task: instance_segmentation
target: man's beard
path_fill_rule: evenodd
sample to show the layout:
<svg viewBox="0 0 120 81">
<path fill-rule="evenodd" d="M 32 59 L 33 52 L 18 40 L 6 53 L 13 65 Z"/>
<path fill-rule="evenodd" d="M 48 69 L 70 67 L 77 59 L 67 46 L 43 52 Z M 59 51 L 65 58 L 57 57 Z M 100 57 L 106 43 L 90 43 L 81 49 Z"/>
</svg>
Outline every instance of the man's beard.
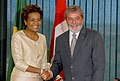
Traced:
<svg viewBox="0 0 120 81">
<path fill-rule="evenodd" d="M 69 25 L 68 29 L 72 32 L 75 33 L 79 32 L 81 30 L 82 26 L 83 25 L 75 24 L 71 24 L 73 25 Z M 73 30 L 72 27 L 77 27 L 77 30 Z"/>
</svg>

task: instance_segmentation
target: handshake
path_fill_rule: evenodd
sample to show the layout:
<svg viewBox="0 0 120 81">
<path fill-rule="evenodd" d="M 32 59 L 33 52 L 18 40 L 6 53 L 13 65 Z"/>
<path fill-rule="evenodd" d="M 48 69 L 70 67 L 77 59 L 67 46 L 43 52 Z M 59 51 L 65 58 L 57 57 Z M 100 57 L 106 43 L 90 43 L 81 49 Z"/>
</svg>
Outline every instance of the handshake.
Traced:
<svg viewBox="0 0 120 81">
<path fill-rule="evenodd" d="M 53 76 L 53 75 L 52 71 L 48 68 L 45 69 L 40 71 L 42 72 L 39 74 L 43 80 L 50 80 Z"/>
</svg>

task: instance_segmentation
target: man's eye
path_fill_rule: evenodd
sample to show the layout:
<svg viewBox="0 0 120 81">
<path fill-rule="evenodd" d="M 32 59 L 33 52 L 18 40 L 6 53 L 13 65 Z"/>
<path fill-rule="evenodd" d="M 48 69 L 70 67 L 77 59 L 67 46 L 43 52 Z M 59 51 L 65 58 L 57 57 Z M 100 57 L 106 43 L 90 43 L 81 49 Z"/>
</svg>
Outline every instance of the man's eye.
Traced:
<svg viewBox="0 0 120 81">
<path fill-rule="evenodd" d="M 72 18 L 68 18 L 68 20 L 72 20 Z"/>
<path fill-rule="evenodd" d="M 79 18 L 79 17 L 75 19 L 77 20 L 81 19 Z"/>
</svg>

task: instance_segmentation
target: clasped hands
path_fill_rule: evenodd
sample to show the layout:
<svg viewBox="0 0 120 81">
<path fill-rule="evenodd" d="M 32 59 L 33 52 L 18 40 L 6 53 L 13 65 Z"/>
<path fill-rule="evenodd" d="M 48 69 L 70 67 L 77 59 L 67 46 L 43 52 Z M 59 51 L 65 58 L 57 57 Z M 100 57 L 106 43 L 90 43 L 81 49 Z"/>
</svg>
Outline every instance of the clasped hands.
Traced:
<svg viewBox="0 0 120 81">
<path fill-rule="evenodd" d="M 39 74 L 42 78 L 44 80 L 50 80 L 53 76 L 52 71 L 48 68 L 47 68 L 43 70 L 42 69 L 41 74 Z"/>
</svg>

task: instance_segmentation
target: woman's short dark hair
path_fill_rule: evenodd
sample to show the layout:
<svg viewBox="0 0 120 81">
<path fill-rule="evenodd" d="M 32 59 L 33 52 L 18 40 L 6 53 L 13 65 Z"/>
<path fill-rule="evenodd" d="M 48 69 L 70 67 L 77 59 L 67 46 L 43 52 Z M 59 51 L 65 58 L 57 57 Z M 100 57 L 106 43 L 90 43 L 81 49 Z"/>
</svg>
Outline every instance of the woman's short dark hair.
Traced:
<svg viewBox="0 0 120 81">
<path fill-rule="evenodd" d="M 120 81 L 120 78 L 115 78 L 115 80 Z"/>
<path fill-rule="evenodd" d="M 23 7 L 22 14 L 22 24 L 25 26 L 24 20 L 27 20 L 28 18 L 28 14 L 34 12 L 38 12 L 40 14 L 41 20 L 43 17 L 43 12 L 39 6 L 31 4 L 32 5 L 27 5 L 24 9 Z"/>
</svg>

